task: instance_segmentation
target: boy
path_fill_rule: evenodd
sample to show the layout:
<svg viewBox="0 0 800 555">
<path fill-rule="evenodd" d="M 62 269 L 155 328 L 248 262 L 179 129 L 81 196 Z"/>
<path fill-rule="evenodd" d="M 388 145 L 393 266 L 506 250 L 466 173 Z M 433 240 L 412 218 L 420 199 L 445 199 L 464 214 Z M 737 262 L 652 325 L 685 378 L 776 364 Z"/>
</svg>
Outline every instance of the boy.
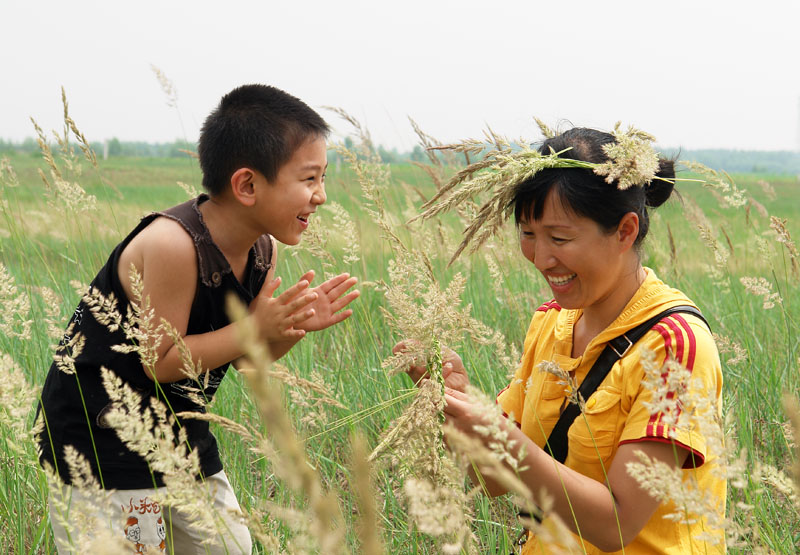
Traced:
<svg viewBox="0 0 800 555">
<path fill-rule="evenodd" d="M 118 300 L 117 311 L 124 316 L 135 293 L 130 268 L 134 266 L 142 281 L 142 299 L 149 297 L 156 323 L 166 319 L 182 337 L 195 363 L 202 360 L 201 396 L 210 402 L 230 363 L 243 355 L 225 312 L 225 297 L 232 292 L 247 305 L 274 358 L 281 357 L 309 331 L 322 330 L 351 316 L 352 310 L 340 311 L 360 294 L 351 290 L 357 279 L 342 273 L 310 291 L 311 271 L 279 296 L 273 297 L 281 278 L 274 279 L 275 240 L 290 245 L 298 244 L 312 214 L 325 202 L 326 138 L 329 128 L 322 118 L 302 101 L 274 87 L 246 84 L 226 94 L 202 126 L 198 150 L 206 195 L 159 213 L 149 214 L 113 252 L 91 286 L 108 298 L 112 293 Z M 214 551 L 251 553 L 248 528 L 229 517 L 218 546 L 203 546 L 187 525 L 190 519 L 175 510 L 164 510 L 148 498 L 156 488 L 164 486 L 163 477 L 123 443 L 104 417 L 112 405 L 102 383 L 100 367 L 106 367 L 143 396 L 145 407 L 153 396 L 165 403 L 173 414 L 183 411 L 206 412 L 196 401 L 199 380 L 187 379 L 177 347 L 165 333 L 158 339 L 148 339 L 158 355 L 151 370 L 145 368 L 136 353 L 117 353 L 110 346 L 127 343 L 122 329 L 110 330 L 91 311 L 91 301 L 80 302 L 57 354 L 74 356 L 74 373 L 62 372 L 54 361 L 42 392 L 40 408 L 45 429 L 40 437 L 41 459 L 55 469 L 67 484 L 72 483 L 63 448 L 73 445 L 89 462 L 102 488 L 117 490 L 112 497 L 124 511 L 111 517 L 111 529 L 121 537 L 136 535 L 136 546 L 152 545 L 151 551 L 163 550 L 166 523 L 167 544 L 179 553 Z M 239 508 L 222 468 L 217 446 L 207 422 L 194 419 L 178 419 L 187 432 L 189 445 L 199 453 L 202 478 L 222 515 Z M 67 536 L 51 506 L 51 519 L 57 542 L 63 542 Z M 75 346 L 81 336 L 86 343 L 77 355 Z M 71 492 L 73 504 L 82 494 L 76 487 Z M 125 524 L 133 516 L 137 527 Z"/>
</svg>

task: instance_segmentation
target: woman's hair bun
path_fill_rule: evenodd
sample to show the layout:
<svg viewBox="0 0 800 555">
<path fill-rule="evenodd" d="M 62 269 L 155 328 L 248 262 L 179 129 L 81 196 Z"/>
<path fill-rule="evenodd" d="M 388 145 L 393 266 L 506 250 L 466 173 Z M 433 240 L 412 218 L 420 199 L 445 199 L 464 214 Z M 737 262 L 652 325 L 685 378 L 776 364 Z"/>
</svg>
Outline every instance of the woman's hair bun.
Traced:
<svg viewBox="0 0 800 555">
<path fill-rule="evenodd" d="M 666 159 L 659 159 L 659 168 L 654 179 L 649 182 L 645 187 L 646 205 L 650 207 L 658 207 L 669 199 L 674 189 L 675 168 L 675 164 L 674 160 Z"/>
</svg>

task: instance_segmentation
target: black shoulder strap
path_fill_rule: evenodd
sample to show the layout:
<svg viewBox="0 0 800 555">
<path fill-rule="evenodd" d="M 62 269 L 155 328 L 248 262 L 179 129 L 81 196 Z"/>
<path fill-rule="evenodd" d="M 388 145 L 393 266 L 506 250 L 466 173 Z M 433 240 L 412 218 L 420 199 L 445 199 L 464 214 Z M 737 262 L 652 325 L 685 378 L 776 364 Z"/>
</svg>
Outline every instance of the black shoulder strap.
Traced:
<svg viewBox="0 0 800 555">
<path fill-rule="evenodd" d="M 707 321 L 695 307 L 688 305 L 679 305 L 666 310 L 609 342 L 604 349 L 590 370 L 579 388 L 579 392 L 583 399 L 587 400 L 594 393 L 610 371 L 615 362 L 625 355 L 638 340 L 657 323 L 664 318 L 675 313 L 689 313 L 699 318 L 710 328 Z M 570 403 L 561 414 L 547 441 L 545 450 L 550 452 L 551 456 L 560 462 L 564 462 L 566 458 L 568 449 L 567 432 L 570 426 L 580 413 L 580 407 L 576 404 Z"/>
</svg>

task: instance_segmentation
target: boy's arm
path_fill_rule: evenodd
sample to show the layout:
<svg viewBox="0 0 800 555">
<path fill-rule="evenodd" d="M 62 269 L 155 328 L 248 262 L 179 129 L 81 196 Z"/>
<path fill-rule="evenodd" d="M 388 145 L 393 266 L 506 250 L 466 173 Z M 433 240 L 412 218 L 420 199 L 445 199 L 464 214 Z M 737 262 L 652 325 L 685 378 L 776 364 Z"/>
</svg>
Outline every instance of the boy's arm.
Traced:
<svg viewBox="0 0 800 555">
<path fill-rule="evenodd" d="M 128 298 L 134 300 L 130 280 L 130 265 L 134 265 L 142 277 L 143 298 L 148 298 L 155 315 L 153 326 L 157 326 L 162 318 L 169 322 L 183 339 L 195 363 L 200 359 L 204 370 L 219 367 L 244 355 L 235 336 L 235 323 L 207 333 L 186 336 L 190 311 L 196 291 L 198 268 L 193 240 L 178 223 L 166 218 L 158 218 L 133 239 L 123 252 L 117 270 Z M 269 343 L 276 341 L 295 342 L 304 335 L 305 331 L 294 329 L 293 325 L 309 317 L 306 306 L 316 298 L 316 293 L 304 293 L 309 283 L 302 280 L 276 298 L 271 297 L 278 285 L 278 280 L 266 281 L 255 301 L 251 305 L 251 311 L 258 318 L 260 335 Z M 186 378 L 179 350 L 164 332 L 150 338 L 157 356 L 155 365 L 146 371 L 147 376 L 160 382 L 173 382 Z"/>
</svg>

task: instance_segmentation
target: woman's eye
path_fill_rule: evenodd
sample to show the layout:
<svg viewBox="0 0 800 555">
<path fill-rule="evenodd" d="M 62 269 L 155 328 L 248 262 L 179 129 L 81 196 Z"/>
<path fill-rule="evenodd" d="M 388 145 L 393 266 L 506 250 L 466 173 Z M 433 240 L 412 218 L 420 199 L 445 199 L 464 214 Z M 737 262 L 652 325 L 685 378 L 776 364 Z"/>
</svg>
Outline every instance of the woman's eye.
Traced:
<svg viewBox="0 0 800 555">
<path fill-rule="evenodd" d="M 561 243 L 569 241 L 567 240 L 569 239 L 558 237 L 552 237 L 553 241 L 557 243 Z"/>
</svg>

